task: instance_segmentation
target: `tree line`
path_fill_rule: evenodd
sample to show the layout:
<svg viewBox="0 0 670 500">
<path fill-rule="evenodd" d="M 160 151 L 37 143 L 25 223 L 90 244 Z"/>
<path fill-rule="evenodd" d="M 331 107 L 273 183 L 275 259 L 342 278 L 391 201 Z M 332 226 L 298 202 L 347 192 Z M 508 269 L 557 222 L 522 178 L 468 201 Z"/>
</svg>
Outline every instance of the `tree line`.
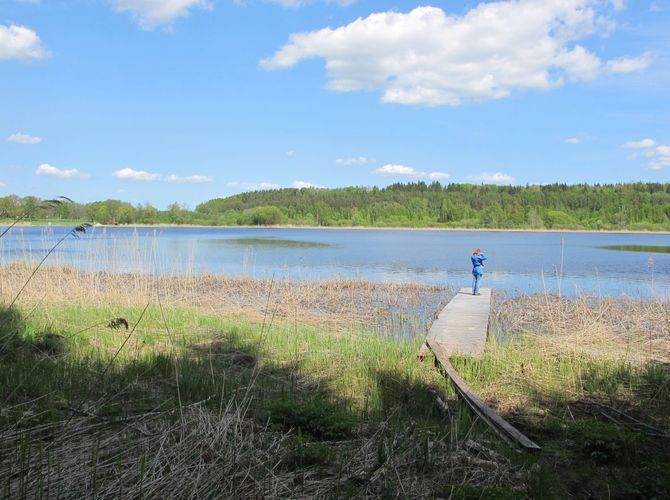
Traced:
<svg viewBox="0 0 670 500">
<path fill-rule="evenodd" d="M 515 186 L 448 184 L 416 182 L 394 184 L 384 188 L 351 187 L 331 189 L 293 188 L 248 192 L 224 198 L 217 198 L 198 205 L 193 211 L 175 202 L 163 211 L 148 204 L 136 205 L 112 199 L 84 204 L 74 202 L 50 205 L 35 197 L 8 196 L 0 199 L 0 218 L 11 219 L 27 215 L 33 219 L 57 221 L 75 219 L 104 224 L 185 224 L 229 226 L 234 225 L 269 225 L 288 224 L 314 226 L 427 227 L 503 228 L 518 229 L 632 229 L 670 230 L 670 183 L 638 183 L 591 185 L 570 185 L 562 184 Z"/>
</svg>

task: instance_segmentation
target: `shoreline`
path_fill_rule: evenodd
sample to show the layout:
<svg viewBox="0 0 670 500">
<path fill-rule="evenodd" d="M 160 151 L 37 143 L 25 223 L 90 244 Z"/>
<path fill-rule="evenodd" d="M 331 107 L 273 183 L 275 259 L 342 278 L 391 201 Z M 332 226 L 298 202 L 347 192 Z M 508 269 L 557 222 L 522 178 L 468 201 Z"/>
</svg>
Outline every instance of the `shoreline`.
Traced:
<svg viewBox="0 0 670 500">
<path fill-rule="evenodd" d="M 216 228 L 225 229 L 281 229 L 322 230 L 349 230 L 372 231 L 410 231 L 483 232 L 551 233 L 583 233 L 606 234 L 649 234 L 670 235 L 670 230 L 645 230 L 623 229 L 562 229 L 496 228 L 443 227 L 416 227 L 394 226 L 385 227 L 367 226 L 318 226 L 285 224 L 277 225 L 237 225 L 233 226 L 189 224 L 94 224 L 94 227 L 115 228 L 125 227 L 130 228 L 203 228 L 212 229 Z M 19 222 L 14 227 L 67 227 L 67 224 L 42 224 L 34 225 L 30 223 Z"/>
</svg>

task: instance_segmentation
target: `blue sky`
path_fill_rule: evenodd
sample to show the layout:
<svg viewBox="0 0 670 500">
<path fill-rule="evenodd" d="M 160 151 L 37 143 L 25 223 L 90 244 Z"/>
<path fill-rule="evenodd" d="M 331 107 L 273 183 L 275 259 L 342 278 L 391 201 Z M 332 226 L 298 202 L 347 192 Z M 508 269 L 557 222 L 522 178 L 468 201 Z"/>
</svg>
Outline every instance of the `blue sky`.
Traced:
<svg viewBox="0 0 670 500">
<path fill-rule="evenodd" d="M 65 195 L 82 202 L 112 198 L 164 207 L 175 201 L 194 207 L 197 203 L 247 190 L 294 186 L 383 186 L 397 181 L 485 182 L 509 184 L 652 181 L 670 181 L 670 0 L 551 0 L 407 2 L 263 0 L 0 0 L 0 194 L 36 195 L 47 198 Z"/>
</svg>

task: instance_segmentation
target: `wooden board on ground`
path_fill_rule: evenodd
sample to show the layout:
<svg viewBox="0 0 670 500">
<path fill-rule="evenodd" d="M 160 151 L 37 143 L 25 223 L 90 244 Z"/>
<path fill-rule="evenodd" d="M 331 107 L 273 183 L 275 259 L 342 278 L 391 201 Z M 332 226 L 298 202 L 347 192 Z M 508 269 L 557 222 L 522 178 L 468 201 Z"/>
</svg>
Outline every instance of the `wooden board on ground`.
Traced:
<svg viewBox="0 0 670 500">
<path fill-rule="evenodd" d="M 449 356 L 453 354 L 460 354 L 472 356 L 478 356 L 483 354 L 485 344 L 487 339 L 491 296 L 491 288 L 481 288 L 481 295 L 473 296 L 470 288 L 462 288 L 457 294 L 444 308 L 434 322 L 426 339 L 438 342 L 445 349 Z"/>
<path fill-rule="evenodd" d="M 428 339 L 427 344 L 435 356 L 437 362 L 445 371 L 454 384 L 458 393 L 478 416 L 494 429 L 499 435 L 509 442 L 519 446 L 528 451 L 540 451 L 542 448 L 519 431 L 491 409 L 488 405 L 471 391 L 465 382 L 456 371 L 451 364 L 447 350 L 438 342 L 433 339 Z"/>
</svg>

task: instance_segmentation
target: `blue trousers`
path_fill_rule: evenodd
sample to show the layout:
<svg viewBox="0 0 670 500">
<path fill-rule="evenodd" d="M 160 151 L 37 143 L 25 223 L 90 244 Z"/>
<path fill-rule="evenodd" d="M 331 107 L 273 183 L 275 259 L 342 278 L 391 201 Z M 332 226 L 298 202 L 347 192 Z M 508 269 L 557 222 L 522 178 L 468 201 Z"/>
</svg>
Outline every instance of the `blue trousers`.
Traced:
<svg viewBox="0 0 670 500">
<path fill-rule="evenodd" d="M 473 294 L 477 296 L 480 292 L 480 286 L 481 280 L 483 275 L 475 273 L 473 273 Z"/>
</svg>

